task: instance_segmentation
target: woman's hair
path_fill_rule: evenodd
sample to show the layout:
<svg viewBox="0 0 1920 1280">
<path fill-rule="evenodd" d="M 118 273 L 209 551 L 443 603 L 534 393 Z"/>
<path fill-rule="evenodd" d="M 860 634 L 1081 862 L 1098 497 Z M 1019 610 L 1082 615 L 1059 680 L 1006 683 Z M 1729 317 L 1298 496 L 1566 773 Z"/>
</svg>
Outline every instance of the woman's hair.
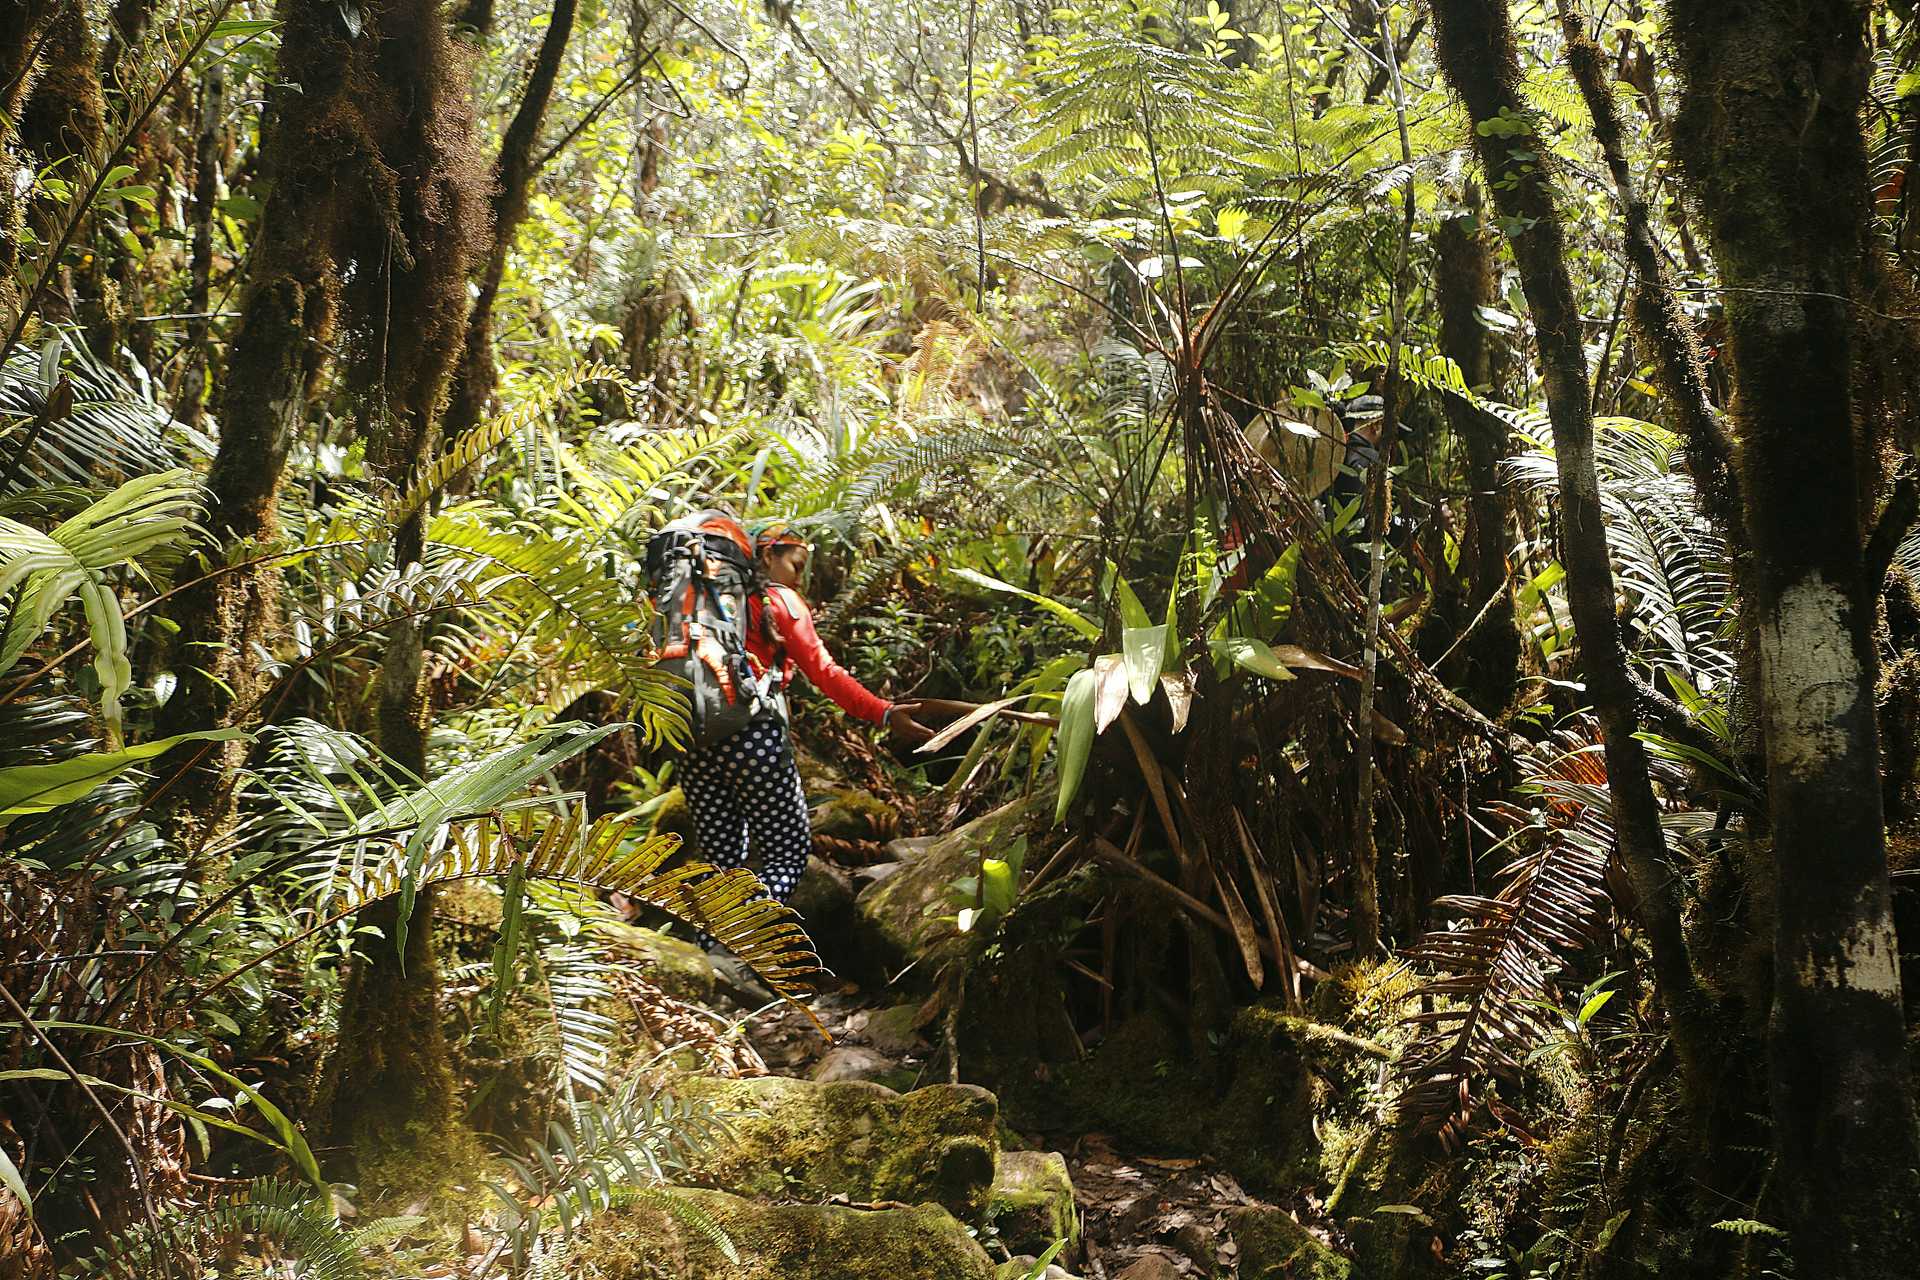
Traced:
<svg viewBox="0 0 1920 1280">
<path fill-rule="evenodd" d="M 774 521 L 763 526 L 755 533 L 755 552 L 762 556 L 770 556 L 784 547 L 808 547 L 808 542 L 794 527 L 784 522 Z"/>
</svg>

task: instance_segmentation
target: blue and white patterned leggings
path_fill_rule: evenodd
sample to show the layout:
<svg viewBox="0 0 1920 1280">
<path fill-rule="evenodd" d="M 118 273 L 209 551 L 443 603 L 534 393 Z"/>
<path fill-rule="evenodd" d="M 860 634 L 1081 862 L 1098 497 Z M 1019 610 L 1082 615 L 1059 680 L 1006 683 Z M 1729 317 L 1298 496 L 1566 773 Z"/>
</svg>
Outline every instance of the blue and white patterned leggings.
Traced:
<svg viewBox="0 0 1920 1280">
<path fill-rule="evenodd" d="M 750 852 L 761 860 L 760 878 L 777 901 L 786 902 L 805 869 L 812 841 L 805 797 L 783 720 L 771 717 L 755 721 L 726 740 L 686 754 L 680 769 L 681 785 L 694 820 L 702 859 L 723 870 L 746 865 Z"/>
</svg>

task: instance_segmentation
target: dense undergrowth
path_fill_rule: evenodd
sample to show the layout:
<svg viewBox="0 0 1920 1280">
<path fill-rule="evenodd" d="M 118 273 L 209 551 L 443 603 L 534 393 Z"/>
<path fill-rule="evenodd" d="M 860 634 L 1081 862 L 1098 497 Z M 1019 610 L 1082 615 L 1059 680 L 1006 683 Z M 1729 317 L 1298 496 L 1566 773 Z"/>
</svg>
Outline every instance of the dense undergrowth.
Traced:
<svg viewBox="0 0 1920 1280">
<path fill-rule="evenodd" d="M 1757 6 L 1736 30 L 1631 4 L 1028 4 L 91 0 L 13 5 L 0 44 L 0 493 L 0 1275 L 633 1276 L 838 1249 L 832 1198 L 751 1182 L 779 1230 L 717 1193 L 740 1116 L 687 1078 L 755 1076 L 754 1019 L 810 1000 L 824 959 L 927 1041 L 928 1058 L 892 1083 L 983 1083 L 999 1107 L 954 1161 L 1090 1131 L 1223 1170 L 1291 1215 L 1259 1256 L 1364 1276 L 1894 1276 L 1919 1232 L 1913 1111 L 1920 567 L 1914 524 L 1916 31 L 1910 5 Z M 862 681 L 952 727 L 917 753 L 798 700 L 819 858 L 792 911 L 756 899 L 749 873 L 704 874 L 675 781 L 685 701 L 651 666 L 643 549 L 664 521 L 707 505 L 794 523 L 816 547 L 807 589 L 829 644 Z M 967 1230 L 924 1215 L 872 1248 L 896 1271 L 952 1235 L 998 1242 L 970 1198 Z M 689 939 L 704 926 L 746 966 L 719 978 Z"/>
</svg>

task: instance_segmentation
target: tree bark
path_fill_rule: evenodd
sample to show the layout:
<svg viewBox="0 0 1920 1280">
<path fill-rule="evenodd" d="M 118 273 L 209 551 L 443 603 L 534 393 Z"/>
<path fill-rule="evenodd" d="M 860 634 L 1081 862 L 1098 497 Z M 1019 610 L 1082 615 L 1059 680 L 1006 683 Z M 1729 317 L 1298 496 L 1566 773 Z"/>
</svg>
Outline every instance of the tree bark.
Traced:
<svg viewBox="0 0 1920 1280">
<path fill-rule="evenodd" d="M 403 489 L 433 453 L 448 385 L 467 320 L 467 285 L 485 223 L 485 169 L 475 146 L 468 54 L 452 41 L 436 0 L 392 0 L 367 8 L 373 70 L 385 95 L 360 104 L 389 177 L 376 235 L 364 231 L 356 244 L 356 275 L 345 296 L 368 328 L 349 379 L 360 403 L 373 474 L 394 490 Z M 440 983 L 432 936 L 434 893 L 420 892 L 407 925 L 404 956 L 394 945 L 400 920 L 395 900 L 375 905 L 359 918 L 382 933 L 356 963 L 345 994 L 339 1038 L 321 1108 L 322 1129 L 360 1181 L 376 1187 L 455 1177 L 472 1143 L 458 1119 L 449 1052 L 438 1005 Z M 376 696 L 377 737 L 385 754 L 418 777 L 428 778 L 422 625 L 408 617 L 389 627 Z M 403 574 L 422 560 L 425 516 L 416 512 L 393 531 L 393 560 Z"/>
<path fill-rule="evenodd" d="M 456 440 L 477 425 L 487 412 L 498 381 L 492 325 L 494 307 L 515 233 L 527 215 L 532 182 L 539 168 L 534 152 L 577 13 L 577 0 L 555 0 L 549 23 L 529 73 L 523 97 L 504 135 L 494 166 L 490 242 L 480 273 L 444 423 L 445 439 Z"/>
<path fill-rule="evenodd" d="M 1920 1241 L 1915 1165 L 1920 1162 L 1886 859 L 1874 699 L 1877 657 L 1871 634 L 1879 585 L 1865 580 L 1863 490 L 1877 477 L 1855 419 L 1851 302 L 1863 287 L 1872 232 L 1868 165 L 1860 121 L 1870 69 L 1867 4 L 1859 0 L 1671 5 L 1668 25 L 1683 84 L 1675 140 L 1724 282 L 1740 461 L 1751 549 L 1776 885 L 1774 999 L 1769 1058 L 1780 1194 L 1800 1273 L 1835 1280 L 1908 1276 Z"/>
<path fill-rule="evenodd" d="M 263 156 L 271 181 L 219 397 L 220 444 L 207 478 L 209 540 L 203 549 L 213 564 L 255 553 L 278 534 L 276 503 L 287 456 L 306 421 L 309 384 L 334 336 L 344 235 L 357 214 L 357 193 L 370 179 L 358 139 L 331 126 L 352 104 L 361 70 L 361 47 L 344 39 L 337 7 L 322 0 L 282 0 L 280 78 L 289 88 L 277 96 Z M 228 725 L 259 694 L 259 665 L 253 652 L 277 614 L 279 571 L 265 564 L 203 580 L 177 598 L 172 663 L 178 684 L 157 718 L 162 734 Z M 222 824 L 231 806 L 231 780 L 245 753 L 242 743 L 197 752 L 189 775 L 169 793 L 176 834 L 191 849 Z"/>
<path fill-rule="evenodd" d="M 36 87 L 43 64 L 44 38 L 61 0 L 36 0 L 30 3 L 0 4 L 0 166 L 10 175 L 19 162 L 17 128 Z M 25 205 L 11 181 L 0 182 L 0 328 L 10 330 L 17 321 L 21 302 L 16 283 L 22 263 L 20 232 L 24 222 Z"/>
<path fill-rule="evenodd" d="M 1509 578 L 1508 550 L 1516 539 L 1512 508 L 1501 466 L 1512 453 L 1509 428 L 1496 417 L 1453 396 L 1442 397 L 1444 412 L 1465 453 L 1468 490 L 1465 535 L 1461 549 L 1467 595 L 1449 630 L 1473 625 L 1474 634 L 1461 644 L 1458 672 L 1438 674 L 1458 686 L 1477 709 L 1497 717 L 1511 702 L 1519 670 L 1520 644 Z M 1435 297 L 1439 313 L 1438 348 L 1460 368 L 1468 385 L 1480 391 L 1494 383 L 1494 345 L 1480 311 L 1499 302 L 1494 254 L 1477 187 L 1470 190 L 1465 215 L 1442 220 L 1433 232 Z"/>
<path fill-rule="evenodd" d="M 1594 460 L 1593 425 L 1581 317 L 1565 260 L 1565 242 L 1545 143 L 1517 89 L 1521 78 L 1505 0 L 1438 0 L 1434 6 L 1438 59 L 1475 125 L 1474 144 L 1513 251 L 1532 316 L 1554 439 L 1563 545 L 1569 596 L 1590 697 L 1600 720 L 1620 854 L 1635 888 L 1637 919 L 1649 942 L 1657 986 L 1668 1015 L 1689 1104 L 1703 1112 L 1714 1086 L 1717 1056 L 1682 926 L 1680 885 L 1670 866 L 1635 706 L 1635 692 L 1617 631 L 1614 582 Z"/>
</svg>

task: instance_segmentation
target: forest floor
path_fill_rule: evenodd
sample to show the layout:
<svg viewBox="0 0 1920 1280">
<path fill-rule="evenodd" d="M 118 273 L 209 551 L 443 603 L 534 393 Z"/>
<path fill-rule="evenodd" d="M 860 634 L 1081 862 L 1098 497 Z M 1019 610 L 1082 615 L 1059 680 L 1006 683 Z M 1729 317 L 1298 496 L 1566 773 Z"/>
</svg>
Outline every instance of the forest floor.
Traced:
<svg viewBox="0 0 1920 1280">
<path fill-rule="evenodd" d="M 1235 1209 L 1273 1204 L 1250 1194 L 1203 1152 L 1144 1154 L 1108 1134 L 1039 1129 L 1018 1131 L 1022 1146 L 1060 1152 L 1067 1162 L 1082 1218 L 1082 1258 L 1069 1270 L 1095 1280 L 1164 1280 L 1178 1276 L 1225 1276 L 1235 1274 L 1238 1248 L 1227 1232 L 1227 1219 Z M 899 1006 L 885 991 L 872 992 L 849 986 L 814 998 L 808 1004 L 832 1040 L 829 1044 L 801 1010 L 780 1004 L 747 1022 L 744 1035 L 770 1073 L 804 1079 L 901 1078 L 906 1071 L 918 1072 L 914 1086 L 945 1082 L 945 1066 L 934 1046 L 918 1033 L 897 1034 L 900 1018 L 875 1017 Z M 1313 1221 L 1317 1204 L 1285 1204 L 1303 1221 Z"/>
</svg>

